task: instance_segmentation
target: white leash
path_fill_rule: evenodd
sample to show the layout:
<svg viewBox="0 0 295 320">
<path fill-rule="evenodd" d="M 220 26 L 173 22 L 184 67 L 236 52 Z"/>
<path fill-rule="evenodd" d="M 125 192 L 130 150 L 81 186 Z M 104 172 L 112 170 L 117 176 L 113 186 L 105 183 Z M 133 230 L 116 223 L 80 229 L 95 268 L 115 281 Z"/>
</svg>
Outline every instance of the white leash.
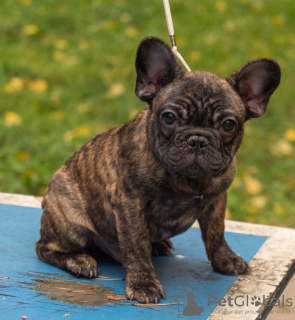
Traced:
<svg viewBox="0 0 295 320">
<path fill-rule="evenodd" d="M 187 71 L 191 71 L 191 70 L 179 52 L 178 52 L 175 39 L 174 30 L 172 18 L 170 7 L 169 0 L 163 0 L 164 7 L 166 18 L 168 29 L 170 37 L 171 44 L 173 53 L 177 56 L 176 57 L 180 60 L 187 70 Z"/>
</svg>

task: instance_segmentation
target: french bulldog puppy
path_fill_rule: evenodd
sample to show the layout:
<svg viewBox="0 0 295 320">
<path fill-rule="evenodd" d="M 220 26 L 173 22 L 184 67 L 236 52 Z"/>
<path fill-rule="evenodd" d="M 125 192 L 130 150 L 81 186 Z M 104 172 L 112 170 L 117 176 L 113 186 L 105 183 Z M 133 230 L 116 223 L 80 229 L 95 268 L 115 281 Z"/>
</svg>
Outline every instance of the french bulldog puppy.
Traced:
<svg viewBox="0 0 295 320">
<path fill-rule="evenodd" d="M 43 212 L 41 219 L 40 239 L 36 245 L 37 254 L 41 260 L 67 271 L 77 276 L 96 277 L 99 273 L 97 261 L 85 251 L 91 246 L 98 247 L 123 265 L 125 273 L 126 297 L 144 303 L 157 303 L 165 294 L 153 268 L 152 255 L 168 255 L 173 248 L 170 238 L 184 232 L 198 220 L 209 260 L 216 271 L 228 275 L 247 274 L 250 270 L 248 264 L 230 249 L 224 238 L 224 220 L 227 201 L 227 190 L 233 181 L 236 171 L 235 155 L 242 142 L 245 122 L 249 119 L 260 117 L 266 110 L 269 99 L 281 81 L 279 64 L 269 58 L 250 61 L 224 80 L 213 74 L 202 71 L 183 72 L 169 46 L 158 38 L 148 37 L 139 44 L 136 60 L 137 79 L 135 92 L 138 98 L 149 105 L 129 121 L 93 138 L 72 155 L 54 175 L 49 183 L 42 202 Z"/>
</svg>

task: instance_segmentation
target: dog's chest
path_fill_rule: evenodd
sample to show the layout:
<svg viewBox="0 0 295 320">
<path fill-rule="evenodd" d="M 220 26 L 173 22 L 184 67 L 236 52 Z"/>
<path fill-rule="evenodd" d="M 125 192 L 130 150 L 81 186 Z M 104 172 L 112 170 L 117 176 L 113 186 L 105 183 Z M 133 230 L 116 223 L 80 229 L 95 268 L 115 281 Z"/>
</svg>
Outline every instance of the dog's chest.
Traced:
<svg viewBox="0 0 295 320">
<path fill-rule="evenodd" d="M 185 231 L 199 218 L 204 208 L 201 197 L 192 195 L 182 194 L 179 195 L 166 193 L 161 193 L 150 205 L 148 215 L 148 222 L 151 234 L 152 242 L 160 241 L 172 237 Z"/>
</svg>

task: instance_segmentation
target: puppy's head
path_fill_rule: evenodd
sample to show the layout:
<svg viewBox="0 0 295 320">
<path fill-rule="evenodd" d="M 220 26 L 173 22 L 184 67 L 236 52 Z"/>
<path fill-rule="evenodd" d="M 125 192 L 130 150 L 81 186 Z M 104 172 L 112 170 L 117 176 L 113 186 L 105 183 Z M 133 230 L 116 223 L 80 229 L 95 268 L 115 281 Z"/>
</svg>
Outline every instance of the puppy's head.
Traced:
<svg viewBox="0 0 295 320">
<path fill-rule="evenodd" d="M 251 118 L 260 117 L 266 110 L 269 99 L 279 84 L 280 80 L 280 68 L 274 60 L 268 59 L 261 59 L 252 61 L 241 67 L 225 80 L 221 79 L 213 74 L 202 71 L 183 72 L 171 50 L 166 44 L 159 39 L 150 37 L 143 40 L 140 44 L 137 52 L 136 63 L 137 79 L 135 92 L 140 99 L 149 103 L 150 109 L 149 134 L 152 146 L 156 155 L 167 171 L 193 178 L 204 176 L 209 177 L 218 177 L 225 173 L 242 141 L 245 121 Z"/>
</svg>

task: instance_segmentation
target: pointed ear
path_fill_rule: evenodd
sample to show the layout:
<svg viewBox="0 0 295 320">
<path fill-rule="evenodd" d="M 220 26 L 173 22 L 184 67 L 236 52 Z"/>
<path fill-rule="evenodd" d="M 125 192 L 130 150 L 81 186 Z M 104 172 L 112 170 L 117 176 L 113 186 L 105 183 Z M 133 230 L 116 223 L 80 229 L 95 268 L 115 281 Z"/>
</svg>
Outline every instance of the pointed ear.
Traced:
<svg viewBox="0 0 295 320">
<path fill-rule="evenodd" d="M 153 37 L 148 37 L 143 40 L 138 47 L 135 66 L 136 66 L 137 78 L 135 92 L 138 98 L 146 102 L 150 103 L 161 88 L 167 85 L 177 78 L 184 74 L 173 53 L 170 47 L 161 40 Z"/>
<path fill-rule="evenodd" d="M 246 120 L 259 117 L 265 113 L 270 97 L 279 85 L 281 76 L 280 68 L 277 62 L 271 59 L 259 59 L 247 63 L 231 75 L 226 80 L 240 96 L 246 105 L 247 116 Z"/>
</svg>

